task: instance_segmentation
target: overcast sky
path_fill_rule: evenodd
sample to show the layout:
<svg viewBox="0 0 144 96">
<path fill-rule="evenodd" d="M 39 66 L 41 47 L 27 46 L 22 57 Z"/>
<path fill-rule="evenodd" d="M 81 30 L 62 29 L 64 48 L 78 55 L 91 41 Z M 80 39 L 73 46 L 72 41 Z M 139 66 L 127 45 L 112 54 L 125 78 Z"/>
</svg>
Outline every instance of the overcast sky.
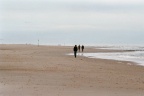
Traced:
<svg viewBox="0 0 144 96">
<path fill-rule="evenodd" d="M 0 42 L 7 43 L 36 43 L 39 38 L 42 44 L 64 44 L 62 43 L 71 44 L 81 43 L 86 44 L 111 43 L 124 43 L 128 44 L 129 43 L 134 44 L 138 43 L 140 44 L 144 44 L 144 0 L 0 0 Z"/>
</svg>

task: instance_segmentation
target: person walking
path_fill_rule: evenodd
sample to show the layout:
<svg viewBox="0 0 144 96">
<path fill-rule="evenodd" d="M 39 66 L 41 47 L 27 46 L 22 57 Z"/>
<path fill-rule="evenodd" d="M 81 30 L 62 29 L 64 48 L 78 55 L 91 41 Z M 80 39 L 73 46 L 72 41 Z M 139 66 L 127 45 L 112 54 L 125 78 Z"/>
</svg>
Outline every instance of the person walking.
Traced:
<svg viewBox="0 0 144 96">
<path fill-rule="evenodd" d="M 77 46 L 76 44 L 73 49 L 75 58 L 76 58 L 77 54 L 77 49 L 78 51 Z"/>
<path fill-rule="evenodd" d="M 84 45 L 82 45 L 81 49 L 82 47 L 82 53 L 84 49 Z"/>
<path fill-rule="evenodd" d="M 78 47 L 79 53 L 80 51 L 80 44 Z"/>
</svg>

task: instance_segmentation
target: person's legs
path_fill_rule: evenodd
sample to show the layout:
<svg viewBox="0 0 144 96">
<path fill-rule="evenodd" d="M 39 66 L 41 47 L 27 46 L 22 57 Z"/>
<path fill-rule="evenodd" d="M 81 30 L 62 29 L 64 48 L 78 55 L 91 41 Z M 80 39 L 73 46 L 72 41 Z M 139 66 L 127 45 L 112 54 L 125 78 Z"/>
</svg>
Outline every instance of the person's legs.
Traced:
<svg viewBox="0 0 144 96">
<path fill-rule="evenodd" d="M 74 51 L 74 55 L 76 59 L 76 53 L 78 52 Z"/>
</svg>

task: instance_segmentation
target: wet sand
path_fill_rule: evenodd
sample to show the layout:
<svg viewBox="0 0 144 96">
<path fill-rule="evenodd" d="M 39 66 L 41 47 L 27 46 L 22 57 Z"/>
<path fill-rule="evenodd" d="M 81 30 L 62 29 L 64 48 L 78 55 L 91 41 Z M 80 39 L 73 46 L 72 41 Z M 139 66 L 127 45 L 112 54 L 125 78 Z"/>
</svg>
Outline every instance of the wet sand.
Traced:
<svg viewBox="0 0 144 96">
<path fill-rule="evenodd" d="M 65 55 L 65 54 L 72 53 L 73 47 L 69 46 L 46 46 L 24 45 L 6 45 L 2 44 L 4 45 L 0 45 L 0 96 L 144 96 L 144 67 L 138 66 L 131 62 L 125 62 L 112 60 L 96 59 L 88 58 L 81 56 L 74 58 L 74 56 Z M 94 49 L 91 47 L 86 47 L 84 51 L 87 52 L 109 52 L 114 50 Z"/>
</svg>

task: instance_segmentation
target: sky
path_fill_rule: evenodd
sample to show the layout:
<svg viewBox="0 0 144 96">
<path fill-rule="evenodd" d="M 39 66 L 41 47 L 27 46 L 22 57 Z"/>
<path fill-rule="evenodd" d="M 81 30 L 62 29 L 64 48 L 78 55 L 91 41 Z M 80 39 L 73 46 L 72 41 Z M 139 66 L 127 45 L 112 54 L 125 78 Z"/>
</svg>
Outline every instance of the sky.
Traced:
<svg viewBox="0 0 144 96">
<path fill-rule="evenodd" d="M 15 44 L 37 44 L 39 39 L 40 44 L 96 44 L 144 44 L 144 0 L 0 0 L 0 43 Z"/>
</svg>

